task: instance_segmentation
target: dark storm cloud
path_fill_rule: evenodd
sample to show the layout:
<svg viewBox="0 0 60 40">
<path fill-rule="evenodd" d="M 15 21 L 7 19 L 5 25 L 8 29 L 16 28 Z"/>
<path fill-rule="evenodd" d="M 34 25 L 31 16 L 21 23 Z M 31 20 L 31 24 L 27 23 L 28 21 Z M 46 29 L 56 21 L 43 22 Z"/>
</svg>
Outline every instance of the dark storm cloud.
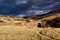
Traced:
<svg viewBox="0 0 60 40">
<path fill-rule="evenodd" d="M 60 9 L 60 0 L 0 0 L 0 14 L 11 15 L 15 15 L 22 16 L 20 15 L 26 16 L 24 15 L 28 16 L 26 15 L 30 16 L 29 15 L 42 14 L 43 12 L 43 14 L 53 10 L 57 10 Z"/>
</svg>

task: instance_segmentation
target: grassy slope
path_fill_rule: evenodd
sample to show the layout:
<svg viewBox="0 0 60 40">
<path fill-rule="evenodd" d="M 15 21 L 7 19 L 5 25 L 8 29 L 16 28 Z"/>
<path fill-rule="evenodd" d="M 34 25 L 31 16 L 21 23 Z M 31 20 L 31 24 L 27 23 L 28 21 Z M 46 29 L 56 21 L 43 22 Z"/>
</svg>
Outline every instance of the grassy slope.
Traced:
<svg viewBox="0 0 60 40">
<path fill-rule="evenodd" d="M 9 27 L 5 26 L 3 27 L 4 26 L 0 27 L 0 40 L 60 40 L 60 30 L 59 32 L 60 28 L 32 28 L 20 27 L 15 27 L 11 26 Z"/>
<path fill-rule="evenodd" d="M 49 28 L 37 28 L 35 27 L 35 28 L 28 28 L 25 26 L 25 27 L 22 27 L 22 26 L 17 26 L 14 23 L 16 22 L 14 21 L 15 19 L 11 17 L 5 17 L 3 16 L 3 17 L 0 17 L 0 40 L 60 40 L 60 28 L 50 28 L 50 27 Z M 50 18 L 52 19 L 57 17 L 60 17 L 60 14 L 57 15 L 56 16 L 50 16 L 50 17 L 45 18 L 41 20 L 48 20 L 49 19 L 50 20 Z M 25 22 L 23 18 L 22 21 Z M 53 17 L 53 18 L 51 18 L 51 17 Z M 20 18 L 19 20 L 21 20 Z M 13 19 L 14 19 L 14 20 Z M 19 22 L 19 21 L 18 22 Z M 22 22 L 21 22 L 22 23 Z"/>
</svg>

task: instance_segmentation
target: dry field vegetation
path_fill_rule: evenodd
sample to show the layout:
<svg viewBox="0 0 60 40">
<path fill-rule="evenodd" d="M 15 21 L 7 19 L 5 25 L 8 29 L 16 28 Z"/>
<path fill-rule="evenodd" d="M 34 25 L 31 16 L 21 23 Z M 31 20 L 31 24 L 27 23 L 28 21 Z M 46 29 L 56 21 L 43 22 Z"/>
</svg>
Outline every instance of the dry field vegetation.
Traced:
<svg viewBox="0 0 60 40">
<path fill-rule="evenodd" d="M 56 14 L 51 15 L 52 13 L 50 15 L 48 14 L 50 16 L 45 15 L 45 16 L 41 18 L 41 16 L 39 17 L 40 16 L 27 17 L 29 18 L 23 17 L 24 18 L 10 16 L 0 15 L 0 40 L 60 40 L 60 28 L 55 28 L 57 25 L 57 27 L 60 26 L 60 12 L 52 12 Z M 41 25 L 40 27 L 36 26 L 38 25 L 39 22 Z M 50 24 L 53 24 L 56 23 L 56 26 Z M 59 22 L 54 21 L 57 19 Z M 48 25 L 47 23 L 48 21 Z M 53 22 L 52 23 L 52 21 L 53 21 Z M 50 23 L 49 24 L 49 22 L 50 22 Z M 53 26 L 55 27 L 52 27 Z"/>
</svg>

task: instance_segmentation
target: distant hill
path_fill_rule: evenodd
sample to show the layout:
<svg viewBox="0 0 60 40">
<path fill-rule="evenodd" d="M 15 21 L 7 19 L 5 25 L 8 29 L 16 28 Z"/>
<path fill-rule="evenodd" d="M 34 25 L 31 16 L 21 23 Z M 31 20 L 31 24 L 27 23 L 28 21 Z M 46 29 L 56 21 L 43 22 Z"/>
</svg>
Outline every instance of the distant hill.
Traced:
<svg viewBox="0 0 60 40">
<path fill-rule="evenodd" d="M 27 19 L 29 19 L 27 18 L 36 19 L 42 19 L 53 15 L 60 14 L 60 10 L 55 10 L 57 11 L 52 11 L 48 13 L 44 14 L 40 15 L 42 14 L 38 15 L 28 16 L 22 17 Z"/>
<path fill-rule="evenodd" d="M 54 11 L 42 15 L 26 16 L 25 17 L 16 17 L 16 16 L 0 15 L 0 25 L 4 26 L 3 25 L 8 25 L 9 26 L 9 25 L 22 26 L 22 27 L 26 26 L 27 27 L 29 26 L 29 27 L 38 27 L 37 25 L 38 25 L 39 22 L 41 24 L 41 27 L 45 27 L 49 25 L 49 26 L 52 26 L 52 24 L 60 25 L 60 10 Z M 53 25 L 53 26 L 55 26 Z"/>
</svg>

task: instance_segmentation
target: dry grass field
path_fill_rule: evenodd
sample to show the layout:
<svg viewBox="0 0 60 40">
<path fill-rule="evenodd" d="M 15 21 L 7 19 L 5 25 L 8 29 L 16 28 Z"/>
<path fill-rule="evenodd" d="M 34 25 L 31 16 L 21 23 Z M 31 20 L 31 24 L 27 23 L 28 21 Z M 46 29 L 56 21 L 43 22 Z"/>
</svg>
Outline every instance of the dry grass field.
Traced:
<svg viewBox="0 0 60 40">
<path fill-rule="evenodd" d="M 49 28 L 51 27 L 47 28 L 29 28 L 23 27 L 19 27 L 15 26 L 17 27 L 10 26 L 10 27 L 5 26 L 3 27 L 4 26 L 0 27 L 0 40 L 60 40 L 60 28 Z"/>
<path fill-rule="evenodd" d="M 12 16 L 4 16 L 4 15 L 0 15 L 0 40 L 60 40 L 60 28 L 58 28 L 58 24 L 60 26 L 60 22 L 57 22 L 55 21 L 56 18 L 59 18 L 59 19 L 56 19 L 60 21 L 60 13 L 54 14 L 54 15 L 51 15 L 47 17 L 45 15 L 44 18 L 41 19 L 37 17 L 37 18 L 35 17 L 35 20 L 34 17 L 31 17 L 26 19 L 25 18 L 13 17 Z M 53 27 L 50 26 L 52 24 L 56 23 L 56 26 L 57 28 L 55 28 L 55 26 Z M 42 27 L 39 27 L 37 26 L 38 23 L 41 23 L 41 25 Z M 47 22 L 48 21 L 51 22 L 51 23 L 46 24 Z M 36 20 L 38 18 L 38 20 Z M 51 21 L 53 21 L 52 23 Z M 47 28 L 46 26 L 48 26 Z M 45 20 L 45 21 L 44 20 Z M 43 21 L 43 22 L 42 22 Z M 43 25 L 43 26 L 42 25 Z"/>
</svg>

